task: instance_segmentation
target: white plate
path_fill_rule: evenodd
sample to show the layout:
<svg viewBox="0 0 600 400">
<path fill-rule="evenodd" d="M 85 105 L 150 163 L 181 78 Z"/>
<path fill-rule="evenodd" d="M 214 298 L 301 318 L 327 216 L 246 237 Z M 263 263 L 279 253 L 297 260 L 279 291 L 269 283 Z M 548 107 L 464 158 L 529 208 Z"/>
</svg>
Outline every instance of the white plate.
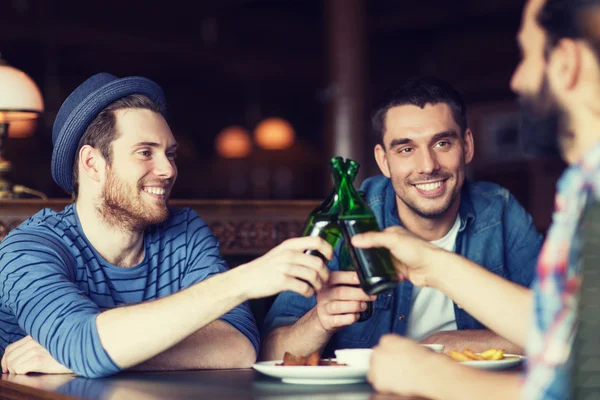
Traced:
<svg viewBox="0 0 600 400">
<path fill-rule="evenodd" d="M 493 370 L 499 370 L 511 368 L 517 366 L 521 364 L 525 358 L 525 356 L 510 354 L 505 354 L 504 357 L 510 357 L 499 360 L 487 360 L 469 361 L 461 362 L 461 364 L 480 369 Z"/>
<path fill-rule="evenodd" d="M 259 362 L 253 365 L 254 369 L 266 375 L 282 379 L 283 382 L 297 384 L 319 384 L 323 385 L 334 384 L 348 384 L 361 382 L 365 381 L 368 367 L 348 366 L 281 366 L 275 365 L 283 363 L 280 359 L 275 361 L 269 361 Z"/>
</svg>

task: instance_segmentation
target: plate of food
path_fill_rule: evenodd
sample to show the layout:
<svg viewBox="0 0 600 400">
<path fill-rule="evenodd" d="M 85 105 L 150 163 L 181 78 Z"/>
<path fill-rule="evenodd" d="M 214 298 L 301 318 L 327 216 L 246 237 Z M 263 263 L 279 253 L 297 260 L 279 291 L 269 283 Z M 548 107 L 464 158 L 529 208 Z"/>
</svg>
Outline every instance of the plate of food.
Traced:
<svg viewBox="0 0 600 400">
<path fill-rule="evenodd" d="M 317 384 L 321 385 L 338 384 L 348 384 L 357 383 L 365 381 L 369 366 L 351 365 L 340 363 L 335 359 L 321 359 L 318 351 L 307 356 L 297 356 L 290 353 L 286 352 L 283 360 L 269 361 L 259 362 L 253 365 L 254 369 L 266 375 L 273 377 L 282 379 L 283 382 L 294 384 Z"/>
<path fill-rule="evenodd" d="M 499 370 L 512 368 L 520 365 L 525 358 L 525 356 L 513 354 L 507 354 L 504 350 L 494 349 L 490 349 L 479 353 L 475 353 L 467 349 L 461 351 L 451 350 L 448 354 L 452 359 L 461 363 L 461 364 L 480 369 Z"/>
</svg>

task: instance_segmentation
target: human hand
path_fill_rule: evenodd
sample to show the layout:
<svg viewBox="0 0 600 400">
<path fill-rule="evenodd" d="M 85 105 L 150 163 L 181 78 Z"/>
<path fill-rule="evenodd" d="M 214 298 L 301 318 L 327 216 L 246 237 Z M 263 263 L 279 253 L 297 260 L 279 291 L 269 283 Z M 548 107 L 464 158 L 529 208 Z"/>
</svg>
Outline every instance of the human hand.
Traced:
<svg viewBox="0 0 600 400">
<path fill-rule="evenodd" d="M 356 272 L 352 271 L 335 271 L 330 273 L 329 279 L 321 291 L 317 292 L 317 298 L 316 315 L 322 328 L 328 332 L 332 332 L 341 328 L 352 324 L 358 320 L 360 316 L 360 312 L 365 310 L 367 306 L 366 302 L 375 300 L 377 296 L 368 296 L 359 286 L 359 279 Z"/>
<path fill-rule="evenodd" d="M 367 379 L 378 392 L 398 394 L 408 396 L 426 396 L 425 390 L 431 384 L 430 377 L 435 375 L 434 369 L 441 356 L 407 338 L 396 335 L 386 335 L 381 338 L 379 344 L 374 349 Z"/>
<path fill-rule="evenodd" d="M 36 372 L 50 374 L 62 374 L 73 373 L 68 368 L 56 361 L 48 351 L 30 336 L 27 336 L 7 346 L 1 361 L 2 373 L 19 374 L 26 374 L 30 372 Z"/>
<path fill-rule="evenodd" d="M 331 245 L 321 238 L 316 237 L 304 237 L 288 239 L 264 255 L 246 264 L 235 268 L 232 272 L 237 271 L 247 299 L 271 296 L 283 291 L 292 291 L 309 298 L 322 288 L 329 276 L 329 270 L 321 258 L 313 255 L 304 254 L 304 250 L 317 250 L 327 259 L 331 259 L 333 252 Z"/>
<path fill-rule="evenodd" d="M 352 244 L 359 248 L 381 247 L 386 248 L 391 252 L 393 261 L 401 280 L 407 279 L 417 286 L 431 286 L 431 280 L 434 275 L 432 270 L 435 266 L 434 255 L 443 250 L 438 247 L 418 237 L 399 226 L 395 226 L 386 229 L 381 232 L 371 232 L 355 235 L 352 239 Z"/>
</svg>

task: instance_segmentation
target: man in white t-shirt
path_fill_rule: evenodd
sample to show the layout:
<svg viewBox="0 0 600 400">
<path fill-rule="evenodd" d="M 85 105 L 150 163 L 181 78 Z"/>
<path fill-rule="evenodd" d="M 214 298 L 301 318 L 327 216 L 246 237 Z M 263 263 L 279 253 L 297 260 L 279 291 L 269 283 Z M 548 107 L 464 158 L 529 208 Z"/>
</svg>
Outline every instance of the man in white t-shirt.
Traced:
<svg viewBox="0 0 600 400">
<path fill-rule="evenodd" d="M 373 125 L 378 140 L 373 153 L 383 175 L 368 178 L 361 187 L 382 228 L 400 225 L 416 235 L 438 246 L 466 257 L 496 274 L 524 286 L 531 285 L 542 238 L 532 223 L 532 218 L 506 189 L 491 183 L 466 181 L 466 165 L 472 160 L 474 152 L 473 135 L 467 124 L 466 107 L 459 93 L 448 83 L 432 77 L 418 77 L 408 81 L 374 114 Z M 337 254 L 328 267 L 333 271 L 326 288 L 310 299 L 287 292 L 280 294 L 266 317 L 261 357 L 267 359 L 279 359 L 285 351 L 303 355 L 318 350 L 328 357 L 338 348 L 373 347 L 385 333 L 396 333 L 426 343 L 442 343 L 448 350 L 469 348 L 474 351 L 498 347 L 517 354 L 521 350 L 486 328 L 441 292 L 432 288 L 416 288 L 409 281 L 401 282 L 394 291 L 371 298 L 358 288 L 348 286 L 359 282 L 354 272 L 339 271 L 340 258 Z M 373 314 L 366 322 L 357 322 L 360 312 L 365 309 L 368 301 L 373 301 Z"/>
</svg>

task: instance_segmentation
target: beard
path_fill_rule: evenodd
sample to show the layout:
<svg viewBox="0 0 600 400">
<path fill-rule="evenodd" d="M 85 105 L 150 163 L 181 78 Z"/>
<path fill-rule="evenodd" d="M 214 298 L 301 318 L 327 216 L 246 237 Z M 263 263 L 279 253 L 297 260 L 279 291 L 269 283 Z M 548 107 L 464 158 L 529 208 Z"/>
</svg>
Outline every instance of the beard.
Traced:
<svg viewBox="0 0 600 400">
<path fill-rule="evenodd" d="M 410 210 L 420 217 L 428 219 L 436 219 L 444 215 L 457 200 L 461 190 L 457 190 L 458 182 L 454 188 L 447 188 L 447 190 L 451 190 L 451 193 L 447 194 L 442 204 L 435 207 L 427 207 L 423 204 L 429 201 L 436 201 L 439 199 L 424 199 L 418 198 L 414 199 L 409 196 L 402 195 L 400 188 L 413 185 L 413 183 L 404 181 L 400 182 L 392 176 L 391 180 L 396 193 L 396 197 L 402 201 Z M 437 172 L 435 173 L 421 176 L 418 182 L 433 180 L 445 179 L 446 184 L 452 176 L 449 172 Z"/>
<path fill-rule="evenodd" d="M 168 214 L 167 202 L 155 202 L 152 204 L 142 199 L 141 188 L 133 187 L 117 177 L 115 173 L 108 167 L 107 174 L 107 178 L 101 196 L 101 203 L 97 208 L 100 214 L 108 224 L 122 230 L 140 231 L 145 229 L 149 226 L 163 222 L 168 218 Z"/>
<path fill-rule="evenodd" d="M 566 116 L 551 91 L 546 74 L 545 74 L 539 91 L 532 95 L 521 95 L 519 101 L 521 112 L 521 118 L 520 131 L 521 145 L 524 152 L 531 155 L 541 157 L 561 157 L 561 132 L 565 132 L 564 127 L 566 123 Z"/>
</svg>

